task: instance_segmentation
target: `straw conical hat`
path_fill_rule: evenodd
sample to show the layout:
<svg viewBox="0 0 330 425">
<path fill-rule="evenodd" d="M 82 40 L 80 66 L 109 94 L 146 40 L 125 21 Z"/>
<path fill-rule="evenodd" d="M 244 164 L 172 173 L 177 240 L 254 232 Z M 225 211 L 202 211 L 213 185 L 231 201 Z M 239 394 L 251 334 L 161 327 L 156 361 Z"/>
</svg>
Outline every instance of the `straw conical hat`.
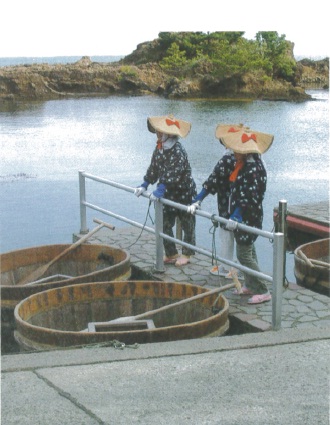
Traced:
<svg viewBox="0 0 330 425">
<path fill-rule="evenodd" d="M 257 131 L 252 130 L 248 127 L 243 126 L 243 124 L 236 125 L 227 125 L 219 124 L 216 129 L 216 137 L 221 140 L 224 145 L 228 148 L 237 153 L 244 154 L 253 153 L 262 154 L 266 152 L 270 147 L 273 141 L 274 137 L 273 135 L 264 133 Z"/>
<path fill-rule="evenodd" d="M 175 135 L 183 138 L 187 136 L 191 129 L 191 123 L 175 118 L 172 114 L 167 116 L 163 116 L 149 117 L 147 120 L 148 129 L 153 133 L 157 131 L 169 135 Z"/>
</svg>

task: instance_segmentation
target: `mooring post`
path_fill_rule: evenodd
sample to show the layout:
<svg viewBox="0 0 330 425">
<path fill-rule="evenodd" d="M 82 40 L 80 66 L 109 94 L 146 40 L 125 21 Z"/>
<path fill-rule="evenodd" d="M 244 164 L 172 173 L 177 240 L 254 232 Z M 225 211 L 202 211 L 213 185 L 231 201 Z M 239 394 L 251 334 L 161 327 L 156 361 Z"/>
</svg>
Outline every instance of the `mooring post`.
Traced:
<svg viewBox="0 0 330 425">
<path fill-rule="evenodd" d="M 156 254 L 155 271 L 162 273 L 165 271 L 163 259 L 164 252 L 163 247 L 163 240 L 160 234 L 163 230 L 163 206 L 161 202 L 160 201 L 156 201 L 154 202 L 155 208 L 155 232 L 156 250 Z"/>
<path fill-rule="evenodd" d="M 80 233 L 83 234 L 87 234 L 89 230 L 87 227 L 87 223 L 86 204 L 85 206 L 86 199 L 86 195 L 85 180 L 84 171 L 79 171 L 79 183 L 80 203 L 80 220 L 81 224 Z"/>
</svg>

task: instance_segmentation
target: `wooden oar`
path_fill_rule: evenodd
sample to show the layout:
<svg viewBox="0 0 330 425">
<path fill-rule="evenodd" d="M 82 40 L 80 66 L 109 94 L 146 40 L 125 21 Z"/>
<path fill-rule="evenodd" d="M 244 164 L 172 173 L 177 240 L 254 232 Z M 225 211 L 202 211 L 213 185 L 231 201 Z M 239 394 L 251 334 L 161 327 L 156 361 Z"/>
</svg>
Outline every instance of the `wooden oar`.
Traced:
<svg viewBox="0 0 330 425">
<path fill-rule="evenodd" d="M 311 263 L 316 265 L 319 266 L 327 268 L 330 268 L 330 263 L 329 263 L 322 261 L 314 259 L 310 259 Z"/>
<path fill-rule="evenodd" d="M 241 290 L 241 285 L 239 281 L 237 281 L 209 291 L 179 301 L 168 305 L 166 305 L 157 309 L 148 311 L 135 316 L 128 316 L 115 319 L 108 322 L 103 322 L 101 323 L 113 324 L 133 322 L 135 321 L 172 308 L 209 296 L 217 293 L 222 292 L 234 287 L 239 291 Z"/>
<path fill-rule="evenodd" d="M 16 285 L 24 285 L 30 282 L 33 282 L 41 278 L 51 265 L 52 265 L 67 254 L 75 249 L 103 227 L 107 227 L 114 231 L 115 227 L 107 223 L 101 221 L 95 218 L 93 221 L 100 224 L 87 234 L 81 238 L 58 255 L 49 262 L 39 267 L 27 276 L 19 281 Z"/>
<path fill-rule="evenodd" d="M 309 267 L 314 268 L 314 266 L 308 257 L 299 249 L 297 251 L 298 256 L 299 254 L 301 258 L 307 263 Z"/>
</svg>

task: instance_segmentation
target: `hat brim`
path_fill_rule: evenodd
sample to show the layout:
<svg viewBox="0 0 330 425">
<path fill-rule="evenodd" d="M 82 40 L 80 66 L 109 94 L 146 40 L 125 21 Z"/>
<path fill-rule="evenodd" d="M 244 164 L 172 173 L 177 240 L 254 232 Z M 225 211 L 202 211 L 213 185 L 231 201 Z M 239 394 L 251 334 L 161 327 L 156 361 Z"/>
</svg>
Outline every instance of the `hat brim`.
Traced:
<svg viewBox="0 0 330 425">
<path fill-rule="evenodd" d="M 273 135 L 252 130 L 247 127 L 243 127 L 242 125 L 223 125 L 219 124 L 216 129 L 216 137 L 229 149 L 237 153 L 244 154 L 254 153 L 259 154 L 263 154 L 269 149 L 272 144 L 274 139 Z"/>
<path fill-rule="evenodd" d="M 147 122 L 148 130 L 153 133 L 159 132 L 170 135 L 174 135 L 182 138 L 186 137 L 189 133 L 191 129 L 191 124 L 183 120 L 175 118 L 171 115 L 167 116 L 162 116 L 148 117 Z"/>
</svg>

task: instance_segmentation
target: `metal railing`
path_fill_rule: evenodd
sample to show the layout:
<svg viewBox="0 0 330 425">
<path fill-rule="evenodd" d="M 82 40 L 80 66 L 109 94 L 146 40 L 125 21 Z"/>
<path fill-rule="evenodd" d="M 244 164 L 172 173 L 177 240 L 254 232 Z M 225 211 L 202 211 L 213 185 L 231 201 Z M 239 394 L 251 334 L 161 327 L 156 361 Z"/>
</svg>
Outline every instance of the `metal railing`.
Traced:
<svg viewBox="0 0 330 425">
<path fill-rule="evenodd" d="M 191 244 L 186 243 L 179 239 L 171 237 L 163 232 L 163 204 L 168 205 L 183 211 L 187 211 L 187 206 L 162 198 L 154 202 L 155 206 L 155 221 L 154 228 L 149 227 L 142 224 L 93 204 L 86 201 L 86 179 L 88 179 L 120 189 L 134 194 L 135 188 L 131 187 L 106 179 L 87 173 L 84 171 L 79 171 L 80 213 L 81 226 L 80 233 L 88 233 L 87 222 L 87 208 L 97 211 L 144 230 L 155 235 L 156 253 L 155 271 L 160 272 L 164 272 L 163 252 L 163 239 L 169 240 L 186 247 L 192 249 L 197 252 L 248 274 L 272 283 L 272 326 L 273 330 L 279 330 L 281 326 L 282 300 L 282 294 L 285 277 L 285 237 L 284 233 L 276 232 L 269 232 L 242 224 L 238 224 L 238 229 L 250 233 L 266 238 L 273 241 L 273 275 L 271 276 L 246 267 L 240 264 L 217 256 L 212 252 Z M 212 221 L 227 224 L 228 220 L 217 215 L 201 210 L 197 210 L 196 215 L 203 217 Z M 140 196 L 150 198 L 151 193 L 147 191 Z M 287 201 L 280 201 L 284 206 Z"/>
</svg>

